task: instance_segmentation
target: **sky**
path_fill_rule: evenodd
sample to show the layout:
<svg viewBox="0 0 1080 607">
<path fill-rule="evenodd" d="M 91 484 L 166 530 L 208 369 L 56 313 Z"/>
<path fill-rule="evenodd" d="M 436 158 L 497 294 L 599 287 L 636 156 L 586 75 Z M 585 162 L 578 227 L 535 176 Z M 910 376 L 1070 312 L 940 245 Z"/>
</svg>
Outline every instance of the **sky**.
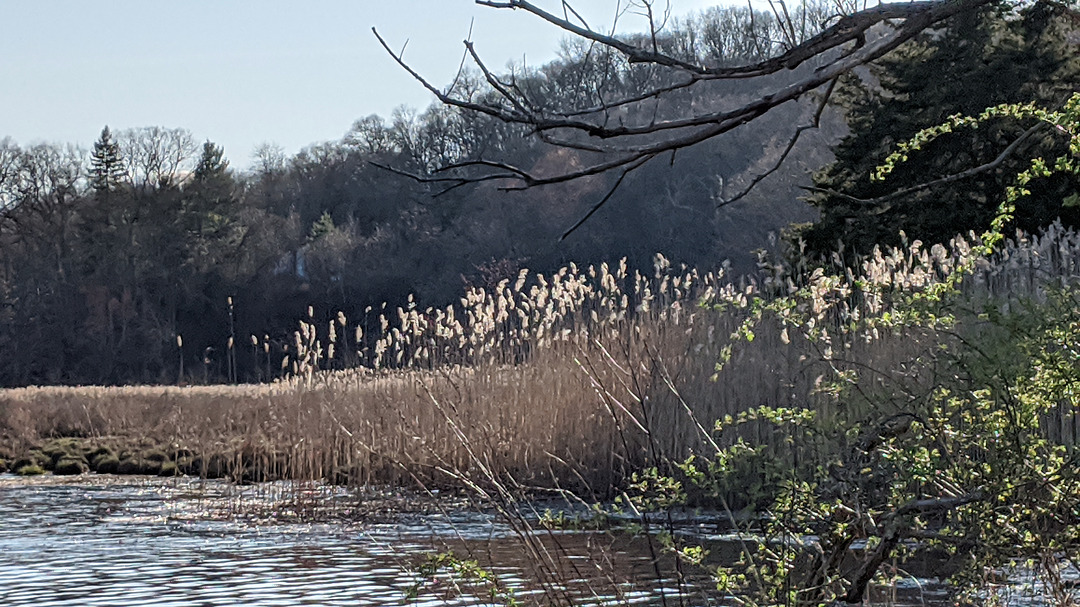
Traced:
<svg viewBox="0 0 1080 607">
<path fill-rule="evenodd" d="M 397 106 L 426 107 L 434 98 L 394 63 L 370 31 L 374 26 L 396 50 L 405 45 L 405 59 L 436 86 L 450 83 L 462 58 L 463 41 L 469 34 L 488 65 L 500 69 L 512 62 L 540 65 L 555 58 L 563 32 L 524 12 L 478 6 L 471 0 L 167 0 L 0 0 L 0 138 L 9 136 L 22 146 L 40 142 L 73 143 L 89 148 L 105 124 L 116 130 L 147 126 L 188 128 L 200 142 L 209 139 L 223 146 L 234 167 L 247 167 L 256 146 L 270 142 L 292 155 L 309 144 L 340 139 L 355 120 L 375 113 L 388 117 Z M 573 5 L 595 29 L 610 30 L 620 0 L 576 0 Z M 715 4 L 717 0 L 670 0 L 671 13 L 682 16 Z M 647 22 L 628 14 L 618 22 L 622 31 L 643 31 Z M 560 0 L 534 0 L 540 7 L 555 11 Z"/>
</svg>

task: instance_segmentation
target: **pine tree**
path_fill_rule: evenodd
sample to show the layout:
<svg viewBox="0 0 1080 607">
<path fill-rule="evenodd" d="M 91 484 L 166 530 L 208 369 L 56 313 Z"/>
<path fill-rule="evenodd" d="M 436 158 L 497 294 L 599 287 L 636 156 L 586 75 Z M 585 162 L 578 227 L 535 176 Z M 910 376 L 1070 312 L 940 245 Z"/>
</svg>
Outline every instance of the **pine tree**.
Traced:
<svg viewBox="0 0 1080 607">
<path fill-rule="evenodd" d="M 239 211 L 239 194 L 236 182 L 229 169 L 229 161 L 225 158 L 223 148 L 207 140 L 195 169 L 192 182 L 184 189 L 181 197 L 179 223 L 186 234 L 183 256 L 191 267 L 207 271 L 233 253 L 237 241 L 240 222 L 237 215 Z"/>
<path fill-rule="evenodd" d="M 91 153 L 89 174 L 91 186 L 98 194 L 106 194 L 119 188 L 125 177 L 125 173 L 119 148 L 113 139 L 109 127 L 105 125 Z"/>
<path fill-rule="evenodd" d="M 80 213 L 79 226 L 83 272 L 94 282 L 106 287 L 113 292 L 122 292 L 126 288 L 130 289 L 133 273 L 130 250 L 131 236 L 131 220 L 133 205 L 130 188 L 125 186 L 128 182 L 120 150 L 109 127 L 105 125 L 90 155 L 89 179 L 94 195 Z"/>
<path fill-rule="evenodd" d="M 910 239 L 941 243 L 960 233 L 987 228 L 1012 179 L 1035 155 L 1051 155 L 1063 140 L 1044 130 L 1030 135 L 1008 160 L 988 171 L 961 180 L 891 198 L 894 193 L 995 161 L 1000 154 L 1032 125 L 1008 120 L 946 135 L 909 158 L 887 181 L 875 182 L 869 178 L 895 146 L 923 128 L 942 123 L 952 114 L 976 115 L 992 105 L 1033 101 L 1043 107 L 1056 108 L 1073 92 L 1080 79 L 1080 56 L 1069 36 L 1076 34 L 1069 9 L 1039 2 L 1015 15 L 1000 9 L 963 16 L 952 21 L 944 31 L 926 33 L 920 40 L 906 45 L 872 68 L 871 77 L 849 77 L 837 90 L 846 105 L 850 134 L 835 148 L 836 161 L 813 177 L 817 192 L 810 201 L 821 210 L 821 219 L 799 233 L 812 253 L 829 254 L 841 241 L 847 251 L 866 252 L 876 244 L 898 245 L 902 229 Z M 1033 193 L 1016 212 L 1016 227 L 1033 231 L 1061 217 L 1067 224 L 1080 225 L 1080 211 L 1062 206 L 1062 201 L 1080 186 L 1075 179 L 1061 176 L 1033 185 Z"/>
<path fill-rule="evenodd" d="M 204 183 L 216 179 L 222 179 L 227 173 L 229 164 L 228 160 L 224 158 L 224 153 L 223 148 L 208 140 L 204 143 L 201 156 L 195 170 L 194 177 L 196 181 Z"/>
<path fill-rule="evenodd" d="M 184 199 L 184 210 L 189 219 L 195 220 L 197 227 L 194 231 L 199 235 L 208 223 L 212 224 L 222 222 L 232 211 L 236 197 L 236 184 L 228 169 L 229 161 L 225 158 L 223 148 L 207 140 L 203 146 L 202 153 L 195 169 L 193 183 L 186 189 Z"/>
<path fill-rule="evenodd" d="M 329 212 L 324 211 L 318 220 L 313 223 L 309 232 L 309 242 L 313 242 L 328 234 L 333 233 L 336 227 Z"/>
</svg>

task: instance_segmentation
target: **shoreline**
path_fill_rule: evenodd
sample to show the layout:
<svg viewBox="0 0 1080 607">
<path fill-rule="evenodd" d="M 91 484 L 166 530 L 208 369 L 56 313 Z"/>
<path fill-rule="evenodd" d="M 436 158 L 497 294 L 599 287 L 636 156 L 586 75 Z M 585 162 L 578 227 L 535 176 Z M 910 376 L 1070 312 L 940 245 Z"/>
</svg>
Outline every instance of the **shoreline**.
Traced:
<svg viewBox="0 0 1080 607">
<path fill-rule="evenodd" d="M 293 464 L 293 456 L 287 453 L 262 449 L 245 441 L 220 442 L 210 447 L 194 448 L 177 442 L 121 436 L 104 436 L 92 438 L 76 437 L 51 438 L 32 442 L 24 441 L 22 448 L 14 446 L 16 440 L 0 440 L 0 473 L 9 473 L 19 477 L 50 475 L 59 477 L 84 475 L 90 473 L 119 476 L 178 477 L 191 477 L 209 480 L 225 479 L 237 484 L 244 484 L 279 481 L 319 481 L 334 485 L 362 485 L 357 475 L 359 471 L 342 468 L 325 471 L 319 475 L 299 475 Z"/>
</svg>

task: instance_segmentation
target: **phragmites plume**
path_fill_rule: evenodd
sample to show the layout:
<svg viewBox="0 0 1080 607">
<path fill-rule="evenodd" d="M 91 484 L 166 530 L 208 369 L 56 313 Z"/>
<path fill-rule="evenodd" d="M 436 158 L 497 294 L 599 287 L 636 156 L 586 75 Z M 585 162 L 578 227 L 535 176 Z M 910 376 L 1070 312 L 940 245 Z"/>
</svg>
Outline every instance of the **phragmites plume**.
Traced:
<svg viewBox="0 0 1080 607">
<path fill-rule="evenodd" d="M 702 340 L 711 344 L 727 333 L 733 339 L 750 339 L 751 331 L 738 325 L 750 317 L 775 316 L 777 342 L 787 346 L 810 340 L 820 343 L 822 351 L 833 352 L 856 341 L 873 342 L 888 331 L 881 331 L 881 312 L 889 309 L 901 294 L 933 289 L 957 268 L 972 266 L 976 283 L 1002 283 L 1004 274 L 1072 256 L 1040 250 L 1079 238 L 1054 226 L 1040 238 L 1018 235 L 994 261 L 977 261 L 978 240 L 975 235 L 928 247 L 917 241 L 889 250 L 877 249 L 853 266 L 820 267 L 810 273 L 762 257 L 757 274 L 733 280 L 726 265 L 708 273 L 674 264 L 660 253 L 654 257 L 652 276 L 630 269 L 625 258 L 616 265 L 567 266 L 547 275 L 521 270 L 486 289 L 474 287 L 467 290 L 457 306 L 420 308 L 414 295 L 408 296 L 405 307 L 391 307 L 393 314 L 380 313 L 373 327 L 367 319 L 351 327 L 354 340 L 349 356 L 341 359 L 340 334 L 350 325 L 342 311 L 326 324 L 326 333 L 318 336 L 311 306 L 292 339 L 296 357 L 291 361 L 305 377 L 319 370 L 321 362 L 356 364 L 372 369 L 403 368 L 432 368 L 457 365 L 516 364 L 553 347 L 583 348 L 599 337 L 631 334 L 652 321 L 677 326 L 705 323 L 709 334 Z M 717 323 L 736 321 L 736 330 L 717 331 Z M 269 337 L 263 347 L 269 353 Z"/>
</svg>

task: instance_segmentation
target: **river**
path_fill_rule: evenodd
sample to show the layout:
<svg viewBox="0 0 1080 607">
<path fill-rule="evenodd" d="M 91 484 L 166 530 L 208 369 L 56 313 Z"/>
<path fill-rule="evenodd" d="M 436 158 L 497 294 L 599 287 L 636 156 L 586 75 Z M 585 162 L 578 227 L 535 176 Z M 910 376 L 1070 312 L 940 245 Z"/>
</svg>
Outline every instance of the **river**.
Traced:
<svg viewBox="0 0 1080 607">
<path fill-rule="evenodd" d="M 678 576 L 670 561 L 656 562 L 645 537 L 584 531 L 546 532 L 531 537 L 530 545 L 553 556 L 551 568 L 538 567 L 514 529 L 495 515 L 470 510 L 452 499 L 395 509 L 390 502 L 408 498 L 376 493 L 359 498 L 344 490 L 317 485 L 306 489 L 271 485 L 241 487 L 217 481 L 96 476 L 26 479 L 0 474 L 0 605 L 5 607 L 96 606 L 244 606 L 487 605 L 486 588 L 458 593 L 445 575 L 417 575 L 417 568 L 431 553 L 449 550 L 478 560 L 525 604 L 571 601 L 592 605 L 640 604 L 685 605 L 733 604 L 716 594 L 705 577 Z M 943 587 L 930 579 L 902 580 L 877 599 L 893 605 L 941 605 L 947 600 Z M 714 539 L 711 548 L 722 553 L 726 543 Z"/>
<path fill-rule="evenodd" d="M 238 487 L 221 482 L 86 476 L 72 481 L 49 477 L 27 480 L 0 476 L 0 604 L 5 607 L 90 606 L 175 606 L 398 605 L 485 604 L 485 600 L 456 594 L 442 577 L 423 581 L 416 600 L 407 600 L 408 591 L 421 579 L 414 573 L 427 554 L 448 549 L 498 565 L 491 568 L 506 586 L 515 587 L 519 601 L 544 591 L 512 530 L 491 516 L 458 508 L 453 511 L 373 515 L 368 511 L 352 520 L 347 493 L 327 487 L 316 497 L 321 503 L 333 502 L 332 522 L 303 522 L 303 518 L 322 518 L 327 512 L 312 511 L 301 517 L 289 514 L 264 487 Z M 658 601 L 665 585 L 670 596 L 676 584 L 672 579 L 657 584 L 649 553 L 642 542 L 615 541 L 601 534 L 579 532 L 556 534 L 558 549 L 570 557 L 558 588 L 545 588 L 595 604 L 650 603 Z M 618 558 L 599 569 L 584 560 L 587 553 L 612 553 Z M 609 581 L 613 573 L 627 582 L 613 590 Z M 283 510 L 289 522 L 279 522 Z M 636 577 L 649 583 L 632 583 Z"/>
</svg>

